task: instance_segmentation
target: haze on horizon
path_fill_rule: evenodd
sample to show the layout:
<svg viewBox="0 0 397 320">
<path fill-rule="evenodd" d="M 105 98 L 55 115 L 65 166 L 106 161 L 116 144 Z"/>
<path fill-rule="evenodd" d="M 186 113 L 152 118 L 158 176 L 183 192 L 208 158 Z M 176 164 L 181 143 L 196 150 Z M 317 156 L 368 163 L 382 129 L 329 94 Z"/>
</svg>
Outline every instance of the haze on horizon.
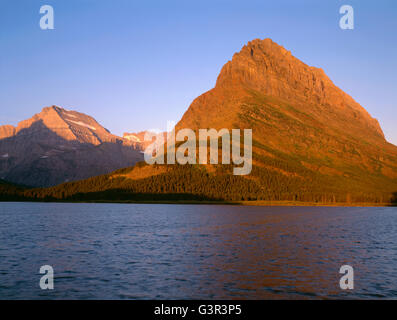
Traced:
<svg viewBox="0 0 397 320">
<path fill-rule="evenodd" d="M 178 121 L 195 98 L 213 87 L 221 67 L 250 40 L 257 38 L 270 38 L 290 51 L 295 56 L 309 65 L 322 68 L 335 84 L 349 94 L 373 116 L 378 119 L 388 141 L 397 145 L 396 108 L 397 34 L 397 4 L 391 0 L 376 2 L 348 1 L 355 11 L 355 30 L 343 30 L 339 29 L 339 8 L 345 2 L 334 0 L 320 3 L 314 0 L 300 1 L 228 1 L 224 0 L 189 3 L 185 1 L 150 1 L 142 2 L 121 0 L 116 3 L 107 0 L 95 1 L 19 1 L 3 0 L 0 5 L 0 87 L 0 125 L 13 124 L 31 117 L 45 106 L 58 105 L 90 115 L 115 134 L 158 128 L 164 130 L 168 120 Z M 39 27 L 39 9 L 44 4 L 53 5 L 55 12 L 55 30 L 42 31 Z"/>
</svg>

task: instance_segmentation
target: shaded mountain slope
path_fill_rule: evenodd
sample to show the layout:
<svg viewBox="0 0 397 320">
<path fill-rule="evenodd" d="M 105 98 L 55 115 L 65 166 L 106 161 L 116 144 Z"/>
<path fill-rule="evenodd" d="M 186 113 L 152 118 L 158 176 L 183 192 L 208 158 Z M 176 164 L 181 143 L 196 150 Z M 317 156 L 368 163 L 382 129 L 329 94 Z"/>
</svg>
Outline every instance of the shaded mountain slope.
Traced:
<svg viewBox="0 0 397 320">
<path fill-rule="evenodd" d="M 0 201 L 3 200 L 12 201 L 27 200 L 26 195 L 25 197 L 24 193 L 28 188 L 29 187 L 14 184 L 0 179 Z"/>
</svg>

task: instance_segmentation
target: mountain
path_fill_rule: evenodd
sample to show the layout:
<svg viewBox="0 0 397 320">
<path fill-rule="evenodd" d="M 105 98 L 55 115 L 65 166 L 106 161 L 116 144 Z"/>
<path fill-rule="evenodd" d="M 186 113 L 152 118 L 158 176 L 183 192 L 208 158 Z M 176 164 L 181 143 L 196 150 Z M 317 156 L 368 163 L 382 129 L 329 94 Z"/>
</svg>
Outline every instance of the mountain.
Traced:
<svg viewBox="0 0 397 320">
<path fill-rule="evenodd" d="M 218 77 L 215 87 L 194 100 L 176 127 L 177 131 L 184 128 L 198 129 L 203 128 L 252 129 L 253 143 L 253 167 L 250 175 L 234 177 L 231 165 L 148 165 L 144 163 L 108 174 L 47 189 L 31 190 L 26 193 L 27 197 L 42 199 L 87 200 L 261 200 L 279 201 L 283 200 L 330 203 L 395 203 L 397 196 L 397 147 L 387 142 L 377 120 L 371 117 L 365 109 L 333 83 L 321 69 L 309 66 L 293 56 L 290 52 L 269 39 L 250 41 L 224 65 Z"/>
<path fill-rule="evenodd" d="M 96 120 L 89 116 L 75 111 L 69 111 L 57 106 L 46 107 L 39 113 L 27 120 L 21 122 L 15 127 L 10 125 L 0 126 L 0 178 L 11 182 L 33 186 L 50 186 L 69 181 L 78 180 L 110 172 L 123 167 L 130 166 L 143 158 L 139 147 L 132 144 L 127 140 L 114 135 L 100 125 Z"/>
<path fill-rule="evenodd" d="M 368 112 L 351 97 L 333 84 L 322 69 L 309 66 L 293 56 L 290 52 L 269 39 L 261 40 L 256 39 L 247 44 L 224 65 L 218 77 L 215 88 L 195 99 L 178 124 L 176 129 L 187 128 L 249 128 L 253 129 L 254 151 L 254 164 L 257 168 L 255 176 L 271 171 L 305 181 L 305 188 L 309 187 L 315 179 L 320 180 L 331 191 L 363 193 L 380 192 L 393 192 L 397 190 L 397 147 L 387 142 L 377 120 L 371 117 Z M 297 191 L 289 188 L 291 194 Z M 269 189 L 273 187 L 267 184 Z"/>
</svg>

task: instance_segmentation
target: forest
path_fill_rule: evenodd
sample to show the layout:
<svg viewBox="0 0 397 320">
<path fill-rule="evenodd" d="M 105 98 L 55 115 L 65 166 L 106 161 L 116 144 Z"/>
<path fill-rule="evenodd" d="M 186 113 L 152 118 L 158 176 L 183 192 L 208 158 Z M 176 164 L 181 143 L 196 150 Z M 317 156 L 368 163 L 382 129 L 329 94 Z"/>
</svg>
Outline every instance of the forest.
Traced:
<svg viewBox="0 0 397 320">
<path fill-rule="evenodd" d="M 232 174 L 233 166 L 229 165 L 152 165 L 150 169 L 154 171 L 162 167 L 162 174 L 156 174 L 140 179 L 130 178 L 130 174 L 134 169 L 139 170 L 150 165 L 142 162 L 133 167 L 118 170 L 110 174 L 90 178 L 85 180 L 65 183 L 60 185 L 48 188 L 31 188 L 10 184 L 3 181 L 0 184 L 0 200 L 7 201 L 132 201 L 140 202 L 151 201 L 180 201 L 184 200 L 201 201 L 280 201 L 311 202 L 323 204 L 350 204 L 359 203 L 392 204 L 397 202 L 397 192 L 390 192 L 371 189 L 368 184 L 337 176 L 330 176 L 312 171 L 291 161 L 261 157 L 260 165 L 254 165 L 251 176 L 236 176 Z"/>
</svg>

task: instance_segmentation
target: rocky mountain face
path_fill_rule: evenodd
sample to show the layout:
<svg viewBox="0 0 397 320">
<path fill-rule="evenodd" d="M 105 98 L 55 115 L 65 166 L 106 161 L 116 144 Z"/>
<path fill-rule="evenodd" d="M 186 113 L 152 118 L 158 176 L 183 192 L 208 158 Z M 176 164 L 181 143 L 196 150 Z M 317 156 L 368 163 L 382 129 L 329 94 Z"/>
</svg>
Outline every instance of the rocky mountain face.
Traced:
<svg viewBox="0 0 397 320">
<path fill-rule="evenodd" d="M 268 39 L 262 41 L 256 40 L 249 43 L 224 66 L 217 80 L 216 88 L 244 87 L 252 89 L 265 95 L 278 98 L 298 107 L 301 111 L 305 111 L 311 114 L 318 120 L 323 120 L 329 126 L 333 126 L 344 131 L 347 130 L 353 134 L 360 135 L 365 129 L 365 136 L 370 136 L 376 139 L 384 137 L 378 122 L 369 115 L 367 111 L 356 102 L 347 94 L 333 84 L 322 69 L 309 66 L 292 56 L 290 52 Z"/>
<path fill-rule="evenodd" d="M 17 127 L 8 125 L 0 126 L 0 178 L 16 183 L 32 186 L 50 186 L 69 181 L 83 179 L 93 176 L 107 173 L 123 167 L 130 166 L 143 159 L 139 146 L 133 144 L 129 141 L 112 134 L 91 117 L 75 111 L 69 111 L 57 106 L 45 107 L 41 112 L 35 115 L 30 119 L 20 122 Z"/>
<path fill-rule="evenodd" d="M 257 39 L 250 42 L 234 55 L 232 60 L 224 65 L 218 77 L 215 88 L 197 98 L 187 111 L 178 126 L 202 126 L 207 124 L 224 125 L 231 125 L 234 121 L 238 120 L 237 115 L 244 111 L 241 104 L 247 97 L 252 97 L 254 93 L 284 101 L 329 127 L 333 127 L 343 132 L 378 140 L 384 140 L 384 136 L 377 120 L 372 118 L 365 109 L 358 104 L 354 99 L 333 84 L 322 69 L 309 66 L 293 56 L 290 52 L 269 39 L 261 40 Z M 219 117 L 214 120 L 214 116 L 226 112 L 226 119 Z"/>
</svg>

